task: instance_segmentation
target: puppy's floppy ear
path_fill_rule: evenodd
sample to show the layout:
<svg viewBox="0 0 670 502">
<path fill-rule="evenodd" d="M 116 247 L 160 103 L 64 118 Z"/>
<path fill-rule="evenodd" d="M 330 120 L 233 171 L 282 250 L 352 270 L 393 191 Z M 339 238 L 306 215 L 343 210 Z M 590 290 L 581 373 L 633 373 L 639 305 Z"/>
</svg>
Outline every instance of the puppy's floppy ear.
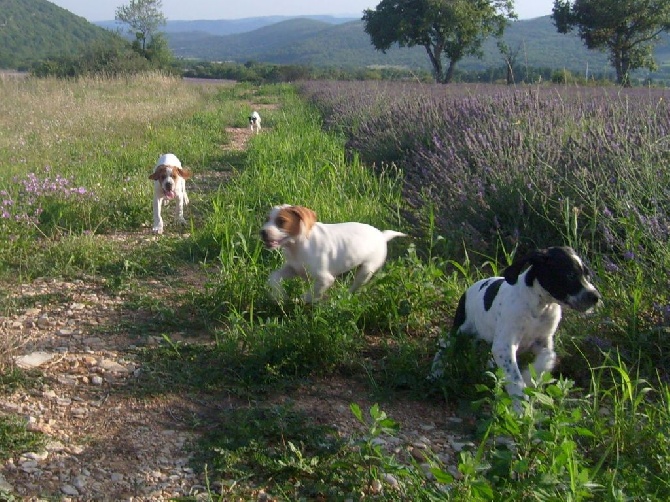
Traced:
<svg viewBox="0 0 670 502">
<path fill-rule="evenodd" d="M 292 206 L 286 209 L 297 216 L 304 226 L 305 235 L 309 235 L 311 229 L 317 220 L 317 216 L 315 212 L 307 207 L 301 206 Z"/>
<path fill-rule="evenodd" d="M 154 180 L 158 180 L 161 176 L 166 168 L 164 167 L 166 166 L 162 165 L 157 167 L 154 171 L 149 177 L 149 179 Z"/>
<path fill-rule="evenodd" d="M 182 168 L 178 168 L 178 170 L 179 174 L 182 178 L 187 179 L 191 178 L 192 174 L 190 170 L 188 169 Z"/>
<path fill-rule="evenodd" d="M 506 281 L 510 284 L 515 285 L 519 276 L 527 264 L 536 264 L 547 259 L 547 255 L 546 250 L 533 250 L 521 258 L 516 260 L 504 270 L 503 275 Z"/>
</svg>

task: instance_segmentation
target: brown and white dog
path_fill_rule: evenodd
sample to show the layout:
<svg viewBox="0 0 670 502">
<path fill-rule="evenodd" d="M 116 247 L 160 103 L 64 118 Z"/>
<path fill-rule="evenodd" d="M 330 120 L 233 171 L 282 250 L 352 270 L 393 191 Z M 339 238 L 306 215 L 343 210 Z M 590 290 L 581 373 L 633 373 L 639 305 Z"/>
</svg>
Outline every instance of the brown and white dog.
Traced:
<svg viewBox="0 0 670 502">
<path fill-rule="evenodd" d="M 161 213 L 163 203 L 176 198 L 176 218 L 178 223 L 183 225 L 187 224 L 184 218 L 184 206 L 190 202 L 186 191 L 185 180 L 191 177 L 191 172 L 183 168 L 181 162 L 174 154 L 168 153 L 160 156 L 156 164 L 153 172 L 149 177 L 154 183 L 153 210 L 153 225 L 152 232 L 162 234 L 164 225 Z"/>
<path fill-rule="evenodd" d="M 353 292 L 370 280 L 374 273 L 384 264 L 387 253 L 387 241 L 406 234 L 391 230 L 381 231 L 374 227 L 363 223 L 355 222 L 328 224 L 317 222 L 317 214 L 307 207 L 288 205 L 274 206 L 260 232 L 261 237 L 267 249 L 283 249 L 285 260 L 283 267 L 273 272 L 268 281 L 273 297 L 277 300 L 283 300 L 286 294 L 281 284 L 282 280 L 297 277 L 313 281 L 312 289 L 303 296 L 305 302 L 310 303 L 318 301 L 333 283 L 336 277 L 357 267 L 355 277 L 349 291 Z"/>
</svg>

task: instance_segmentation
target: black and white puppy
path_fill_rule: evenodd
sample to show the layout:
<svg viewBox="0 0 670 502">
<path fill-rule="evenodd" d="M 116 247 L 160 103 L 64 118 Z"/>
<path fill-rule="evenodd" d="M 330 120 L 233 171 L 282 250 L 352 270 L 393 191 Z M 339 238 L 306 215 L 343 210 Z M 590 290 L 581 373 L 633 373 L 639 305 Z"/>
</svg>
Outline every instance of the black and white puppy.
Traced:
<svg viewBox="0 0 670 502">
<path fill-rule="evenodd" d="M 530 381 L 530 372 L 527 368 L 522 375 L 517 362 L 517 353 L 530 352 L 535 356 L 532 364 L 538 376 L 545 371 L 551 371 L 556 361 L 553 338 L 560 321 L 563 306 L 582 312 L 592 309 L 601 299 L 601 295 L 589 281 L 589 271 L 571 247 L 551 247 L 531 252 L 505 269 L 502 276 L 480 280 L 466 290 L 458 304 L 452 332 L 470 334 L 491 343 L 493 358 L 497 366 L 503 369 L 506 379 L 506 391 L 513 396 L 524 396 L 523 389 Z M 443 352 L 450 341 L 442 339 L 438 351 L 433 360 L 431 376 L 439 379 L 449 361 L 443 361 Z"/>
<path fill-rule="evenodd" d="M 261 118 L 258 112 L 257 111 L 253 111 L 253 113 L 249 116 L 249 120 L 250 130 L 253 132 L 259 133 L 261 129 Z"/>
</svg>

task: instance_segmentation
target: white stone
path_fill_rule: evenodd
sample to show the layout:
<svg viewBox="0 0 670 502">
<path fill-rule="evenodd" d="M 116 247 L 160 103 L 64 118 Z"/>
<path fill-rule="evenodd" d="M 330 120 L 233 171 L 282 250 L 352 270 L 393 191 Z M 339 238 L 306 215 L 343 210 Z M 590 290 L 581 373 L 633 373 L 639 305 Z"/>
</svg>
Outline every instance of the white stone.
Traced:
<svg viewBox="0 0 670 502">
<path fill-rule="evenodd" d="M 107 359 L 103 359 L 98 366 L 103 369 L 107 371 L 119 373 L 127 373 L 128 369 L 124 366 L 120 364 L 115 361 Z"/>
<path fill-rule="evenodd" d="M 86 476 L 82 475 L 77 475 L 73 480 L 73 484 L 76 488 L 80 490 L 86 486 L 88 480 Z"/>
<path fill-rule="evenodd" d="M 23 459 L 42 461 L 46 459 L 48 456 L 48 451 L 43 451 L 45 452 L 29 452 L 25 453 L 20 457 Z"/>
<path fill-rule="evenodd" d="M 67 495 L 75 497 L 79 496 L 79 492 L 74 486 L 66 484 L 66 485 L 61 486 L 61 492 Z"/>
<path fill-rule="evenodd" d="M 12 493 L 14 490 L 13 486 L 7 482 L 7 481 L 4 476 L 0 472 L 0 492 Z"/>
<path fill-rule="evenodd" d="M 47 362 L 51 361 L 55 356 L 55 354 L 43 351 L 36 351 L 36 352 L 15 358 L 15 362 L 17 366 L 23 369 L 31 369 L 36 368 Z"/>
</svg>

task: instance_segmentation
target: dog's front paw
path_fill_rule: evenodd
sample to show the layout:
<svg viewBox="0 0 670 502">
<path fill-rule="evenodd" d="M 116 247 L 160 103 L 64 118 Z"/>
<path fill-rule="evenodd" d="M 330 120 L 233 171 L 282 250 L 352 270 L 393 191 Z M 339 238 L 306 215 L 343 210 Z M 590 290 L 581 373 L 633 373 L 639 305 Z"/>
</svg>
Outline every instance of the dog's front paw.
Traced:
<svg viewBox="0 0 670 502">
<path fill-rule="evenodd" d="M 152 232 L 156 234 L 163 234 L 163 226 L 155 226 L 152 228 Z"/>
</svg>

